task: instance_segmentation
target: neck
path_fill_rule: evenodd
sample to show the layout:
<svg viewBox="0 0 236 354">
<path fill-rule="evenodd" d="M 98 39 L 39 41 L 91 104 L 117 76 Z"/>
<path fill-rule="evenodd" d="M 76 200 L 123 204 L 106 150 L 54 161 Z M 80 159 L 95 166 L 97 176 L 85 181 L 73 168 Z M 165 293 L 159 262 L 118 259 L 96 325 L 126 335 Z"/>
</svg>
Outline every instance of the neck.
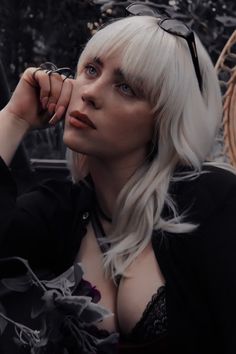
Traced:
<svg viewBox="0 0 236 354">
<path fill-rule="evenodd" d="M 137 168 L 137 165 L 125 163 L 120 161 L 110 162 L 89 157 L 89 170 L 94 183 L 97 200 L 100 207 L 107 216 L 112 217 L 117 198 L 120 192 L 129 179 L 133 174 Z"/>
</svg>

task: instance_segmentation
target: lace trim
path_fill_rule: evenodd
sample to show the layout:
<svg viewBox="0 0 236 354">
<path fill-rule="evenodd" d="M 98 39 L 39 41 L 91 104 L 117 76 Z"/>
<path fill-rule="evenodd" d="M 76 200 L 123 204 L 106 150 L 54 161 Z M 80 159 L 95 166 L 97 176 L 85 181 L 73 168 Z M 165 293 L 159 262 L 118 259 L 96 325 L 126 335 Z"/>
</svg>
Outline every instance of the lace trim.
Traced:
<svg viewBox="0 0 236 354">
<path fill-rule="evenodd" d="M 166 299 L 166 290 L 164 285 L 157 289 L 157 291 L 152 297 L 145 309 L 141 318 L 137 323 L 130 333 L 129 338 L 133 340 L 135 339 L 135 342 L 143 342 L 143 340 L 151 340 L 160 336 L 167 332 L 167 322 Z"/>
</svg>

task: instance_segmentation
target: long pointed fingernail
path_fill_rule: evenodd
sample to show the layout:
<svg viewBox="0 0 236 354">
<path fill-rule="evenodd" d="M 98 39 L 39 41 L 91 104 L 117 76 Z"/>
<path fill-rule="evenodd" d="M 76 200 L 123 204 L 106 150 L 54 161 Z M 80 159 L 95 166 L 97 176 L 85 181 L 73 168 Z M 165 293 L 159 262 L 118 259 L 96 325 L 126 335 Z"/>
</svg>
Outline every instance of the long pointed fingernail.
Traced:
<svg viewBox="0 0 236 354">
<path fill-rule="evenodd" d="M 54 113 L 54 114 L 51 118 L 48 123 L 51 124 L 55 123 L 57 120 L 57 113 Z"/>
<path fill-rule="evenodd" d="M 60 118 L 62 117 L 65 111 L 65 107 L 61 105 L 61 107 L 60 105 L 56 111 L 57 117 Z"/>
<path fill-rule="evenodd" d="M 60 120 L 62 117 L 65 111 L 65 107 L 63 106 L 59 106 L 55 113 L 54 114 L 49 121 L 49 124 L 52 124 Z"/>
</svg>

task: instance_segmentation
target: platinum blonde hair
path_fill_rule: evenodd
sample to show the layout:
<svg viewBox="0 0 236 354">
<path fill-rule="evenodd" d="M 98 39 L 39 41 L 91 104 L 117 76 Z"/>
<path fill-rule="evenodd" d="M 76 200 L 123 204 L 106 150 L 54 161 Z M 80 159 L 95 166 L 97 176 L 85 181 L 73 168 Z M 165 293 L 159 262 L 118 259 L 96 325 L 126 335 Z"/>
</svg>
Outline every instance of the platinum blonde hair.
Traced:
<svg viewBox="0 0 236 354">
<path fill-rule="evenodd" d="M 111 244 L 111 248 L 104 256 L 104 265 L 106 273 L 114 279 L 118 274 L 129 275 L 125 271 L 151 240 L 153 229 L 167 231 L 175 233 L 190 232 L 197 226 L 190 223 L 184 222 L 184 216 L 179 214 L 174 202 L 168 193 L 170 182 L 174 180 L 173 173 L 177 164 L 188 165 L 192 167 L 191 177 L 200 173 L 203 164 L 211 149 L 222 116 L 221 97 L 217 76 L 211 61 L 197 36 L 195 36 L 203 85 L 201 94 L 189 49 L 186 40 L 163 31 L 158 25 L 158 19 L 150 16 L 135 16 L 119 20 L 98 31 L 88 42 L 79 60 L 78 67 L 78 73 L 89 58 L 101 57 L 120 54 L 122 58 L 121 68 L 131 84 L 140 85 L 145 93 L 147 99 L 152 105 L 155 116 L 155 129 L 152 142 L 158 152 L 145 162 L 142 167 L 137 170 L 119 194 L 113 218 L 113 230 L 107 238 Z M 72 175 L 76 182 L 88 173 L 85 157 L 73 151 L 70 156 Z M 172 218 L 167 220 L 161 216 L 164 205 L 168 206 L 172 212 Z"/>
</svg>

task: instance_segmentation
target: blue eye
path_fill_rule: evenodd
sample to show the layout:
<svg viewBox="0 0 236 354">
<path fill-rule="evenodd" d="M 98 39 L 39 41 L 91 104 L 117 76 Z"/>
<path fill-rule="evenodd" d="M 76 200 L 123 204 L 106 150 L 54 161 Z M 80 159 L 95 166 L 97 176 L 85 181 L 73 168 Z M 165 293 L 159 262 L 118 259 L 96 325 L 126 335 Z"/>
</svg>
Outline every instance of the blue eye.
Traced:
<svg viewBox="0 0 236 354">
<path fill-rule="evenodd" d="M 135 96 L 135 93 L 134 92 L 128 84 L 124 83 L 123 83 L 119 85 L 119 87 L 123 94 L 124 93 L 126 95 L 131 96 Z"/>
<path fill-rule="evenodd" d="M 97 71 L 95 67 L 94 66 L 89 64 L 90 65 L 86 65 L 85 68 L 86 75 L 87 74 L 90 76 L 95 76 L 97 75 Z"/>
</svg>

